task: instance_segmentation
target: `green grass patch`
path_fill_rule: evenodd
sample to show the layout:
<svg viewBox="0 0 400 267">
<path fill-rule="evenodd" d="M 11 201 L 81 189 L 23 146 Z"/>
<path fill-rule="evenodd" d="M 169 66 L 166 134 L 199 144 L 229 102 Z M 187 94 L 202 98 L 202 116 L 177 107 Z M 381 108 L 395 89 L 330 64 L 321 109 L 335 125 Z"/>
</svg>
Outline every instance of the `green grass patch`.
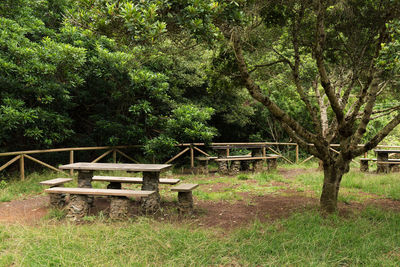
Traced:
<svg viewBox="0 0 400 267">
<path fill-rule="evenodd" d="M 276 172 L 260 172 L 262 173 L 255 174 L 253 178 L 262 184 L 265 184 L 272 181 L 283 182 L 287 181 L 281 176 L 281 175 Z"/>
<path fill-rule="evenodd" d="M 36 172 L 37 173 L 32 173 L 27 176 L 24 181 L 19 180 L 18 178 L 12 179 L 2 183 L 0 187 L 0 202 L 5 202 L 17 199 L 25 198 L 32 195 L 36 195 L 42 193 L 45 187 L 39 184 L 40 181 L 42 181 L 59 177 L 67 177 L 65 175 L 53 172 L 44 172 L 40 173 Z M 75 182 L 71 182 L 66 184 L 66 186 L 73 184 Z"/>
<path fill-rule="evenodd" d="M 353 171 L 345 175 L 341 183 L 342 187 L 349 188 L 354 188 L 359 189 L 364 192 L 369 193 L 380 195 L 384 197 L 396 200 L 400 200 L 400 177 L 399 173 L 381 174 L 364 173 Z"/>
<path fill-rule="evenodd" d="M 288 219 L 264 224 L 256 222 L 251 226 L 232 232 L 222 230 L 196 229 L 191 226 L 155 222 L 145 218 L 123 223 L 109 223 L 95 221 L 84 225 L 62 224 L 53 225 L 45 224 L 36 227 L 22 226 L 0 226 L 0 265 L 5 266 L 172 266 L 214 266 L 218 265 L 263 266 L 343 266 L 399 266 L 400 236 L 398 229 L 400 222 L 400 214 L 382 211 L 374 208 L 370 208 L 349 219 L 332 216 L 324 218 L 314 211 L 294 215 Z"/>
</svg>

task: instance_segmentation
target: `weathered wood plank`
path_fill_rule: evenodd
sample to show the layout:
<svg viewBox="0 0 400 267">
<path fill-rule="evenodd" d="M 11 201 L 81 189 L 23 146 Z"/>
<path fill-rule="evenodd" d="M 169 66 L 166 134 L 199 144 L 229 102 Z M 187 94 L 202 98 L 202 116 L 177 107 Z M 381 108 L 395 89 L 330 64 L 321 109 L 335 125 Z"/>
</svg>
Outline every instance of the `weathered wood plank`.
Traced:
<svg viewBox="0 0 400 267">
<path fill-rule="evenodd" d="M 198 187 L 200 185 L 198 184 L 181 184 L 179 185 L 172 188 L 171 187 L 171 191 L 180 192 L 189 192 Z"/>
<path fill-rule="evenodd" d="M 78 188 L 74 188 L 56 187 L 52 187 L 54 188 L 45 189 L 46 194 L 47 193 L 53 193 L 60 194 L 64 193 L 69 194 L 92 195 L 115 196 L 138 197 L 147 197 L 155 193 L 155 191 L 129 190 L 116 189 L 112 189 Z"/>
<path fill-rule="evenodd" d="M 173 165 L 167 164 L 132 164 L 110 163 L 95 163 L 81 162 L 79 163 L 75 163 L 71 164 L 63 165 L 58 168 L 63 169 L 73 169 L 78 170 L 101 171 L 115 171 L 119 170 L 124 171 L 132 171 L 155 172 L 160 172 L 166 170 Z"/>
<path fill-rule="evenodd" d="M 56 178 L 54 179 L 48 180 L 40 182 L 41 185 L 55 186 L 58 185 L 63 184 L 67 182 L 69 182 L 73 180 L 72 178 Z"/>
</svg>

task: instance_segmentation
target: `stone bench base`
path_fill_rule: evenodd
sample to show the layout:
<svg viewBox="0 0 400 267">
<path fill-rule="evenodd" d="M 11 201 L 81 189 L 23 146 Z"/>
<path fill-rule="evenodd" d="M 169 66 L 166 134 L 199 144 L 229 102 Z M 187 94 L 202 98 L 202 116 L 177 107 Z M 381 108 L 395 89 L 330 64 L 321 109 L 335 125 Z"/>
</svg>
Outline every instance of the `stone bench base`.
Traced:
<svg viewBox="0 0 400 267">
<path fill-rule="evenodd" d="M 182 184 L 175 187 L 171 188 L 171 192 L 172 191 L 178 192 L 178 205 L 177 207 L 179 214 L 191 214 L 193 211 L 193 201 L 192 190 L 199 186 L 197 185 L 199 184 Z"/>
</svg>

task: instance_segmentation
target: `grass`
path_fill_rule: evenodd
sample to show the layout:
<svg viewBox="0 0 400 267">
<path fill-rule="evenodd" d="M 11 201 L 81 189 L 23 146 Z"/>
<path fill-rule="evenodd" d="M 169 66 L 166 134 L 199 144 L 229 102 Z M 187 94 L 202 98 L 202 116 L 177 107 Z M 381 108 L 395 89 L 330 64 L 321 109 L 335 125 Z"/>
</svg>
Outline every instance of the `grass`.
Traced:
<svg viewBox="0 0 400 267">
<path fill-rule="evenodd" d="M 368 173 L 363 173 L 353 169 L 349 173 L 345 174 L 342 180 L 339 196 L 339 201 L 347 202 L 352 200 L 355 201 L 362 201 L 368 198 L 375 197 L 373 196 L 369 196 L 365 194 L 358 194 L 361 192 L 378 195 L 378 196 L 400 201 L 400 177 L 399 173 L 384 174 Z M 315 171 L 315 172 L 297 175 L 294 182 L 297 187 L 312 191 L 316 197 L 322 193 L 323 173 Z"/>
<path fill-rule="evenodd" d="M 58 177 L 65 177 L 65 175 L 60 174 L 53 172 L 47 172 L 49 171 L 41 173 L 37 172 L 29 174 L 24 181 L 19 180 L 19 178 L 15 178 L 10 180 L 6 182 L 2 182 L 3 184 L 6 183 L 6 184 L 0 187 L 0 202 L 5 202 L 10 201 L 16 199 L 20 199 L 39 194 L 43 192 L 44 187 L 39 184 L 40 181 L 57 178 Z M 73 182 L 65 184 L 68 185 L 72 185 Z"/>
<path fill-rule="evenodd" d="M 400 262 L 400 236 L 398 229 L 400 222 L 400 214 L 381 211 L 375 208 L 370 208 L 348 219 L 332 216 L 325 218 L 320 216 L 318 212 L 312 211 L 294 215 L 287 219 L 265 224 L 256 221 L 253 225 L 230 232 L 197 228 L 189 225 L 177 225 L 166 223 L 159 223 L 145 218 L 123 223 L 111 223 L 95 220 L 84 225 L 62 224 L 49 224 L 45 222 L 37 227 L 17 226 L 0 226 L 0 266 L 178 266 L 208 266 L 212 265 L 271 266 L 293 265 L 298 266 L 398 266 Z"/>
<path fill-rule="evenodd" d="M 37 226 L 0 224 L 0 266 L 228 266 L 364 266 L 400 266 L 400 212 L 384 211 L 374 207 L 369 207 L 362 211 L 344 218 L 336 215 L 324 217 L 314 210 L 294 214 L 288 218 L 266 223 L 255 221 L 249 226 L 239 228 L 233 231 L 215 228 L 199 228 L 195 219 L 187 222 L 160 222 L 144 217 L 137 217 L 124 222 L 111 222 L 102 214 L 84 217 L 85 223 L 80 225 L 71 224 L 65 221 L 65 211 L 51 209 Z M 322 187 L 322 172 L 313 171 L 317 165 L 310 163 L 307 173 L 299 174 L 288 180 L 277 172 L 253 174 L 248 173 L 230 177 L 189 175 L 177 177 L 186 182 L 196 182 L 202 185 L 194 191 L 195 199 L 207 201 L 225 201 L 234 202 L 243 199 L 242 193 L 255 195 L 272 194 L 284 194 L 280 191 L 288 187 L 318 198 Z M 353 170 L 343 178 L 339 199 L 343 202 L 361 201 L 372 196 L 360 192 L 396 199 L 400 199 L 400 174 L 366 174 Z M 60 177 L 60 174 L 50 173 L 31 173 L 24 182 L 15 180 L 0 184 L 0 200 L 5 201 L 23 198 L 43 192 L 43 188 L 38 183 L 43 180 Z M 169 186 L 161 185 L 161 195 L 165 198 L 176 200 L 176 194 L 171 192 Z M 106 183 L 95 182 L 94 187 L 105 187 Z M 126 176 L 126 173 L 107 173 L 107 175 Z M 218 185 L 218 191 L 210 189 Z"/>
</svg>

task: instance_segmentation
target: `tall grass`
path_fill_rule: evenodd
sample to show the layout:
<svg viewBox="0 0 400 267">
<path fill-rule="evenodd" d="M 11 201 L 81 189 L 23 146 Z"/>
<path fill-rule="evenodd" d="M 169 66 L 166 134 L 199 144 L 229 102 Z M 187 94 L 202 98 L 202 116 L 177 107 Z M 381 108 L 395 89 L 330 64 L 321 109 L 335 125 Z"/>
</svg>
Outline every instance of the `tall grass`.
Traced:
<svg viewBox="0 0 400 267">
<path fill-rule="evenodd" d="M 129 222 L 117 223 L 96 222 L 84 225 L 59 224 L 53 225 L 44 223 L 38 227 L 18 226 L 0 226 L 0 266 L 183 266 L 237 265 L 246 266 L 400 266 L 400 236 L 398 229 L 400 222 L 400 214 L 380 211 L 374 208 L 370 208 L 348 220 L 334 216 L 324 218 L 314 211 L 296 214 L 288 219 L 266 224 L 255 221 L 253 225 L 234 231 L 201 229 L 194 226 L 160 223 L 144 218 Z"/>
</svg>

